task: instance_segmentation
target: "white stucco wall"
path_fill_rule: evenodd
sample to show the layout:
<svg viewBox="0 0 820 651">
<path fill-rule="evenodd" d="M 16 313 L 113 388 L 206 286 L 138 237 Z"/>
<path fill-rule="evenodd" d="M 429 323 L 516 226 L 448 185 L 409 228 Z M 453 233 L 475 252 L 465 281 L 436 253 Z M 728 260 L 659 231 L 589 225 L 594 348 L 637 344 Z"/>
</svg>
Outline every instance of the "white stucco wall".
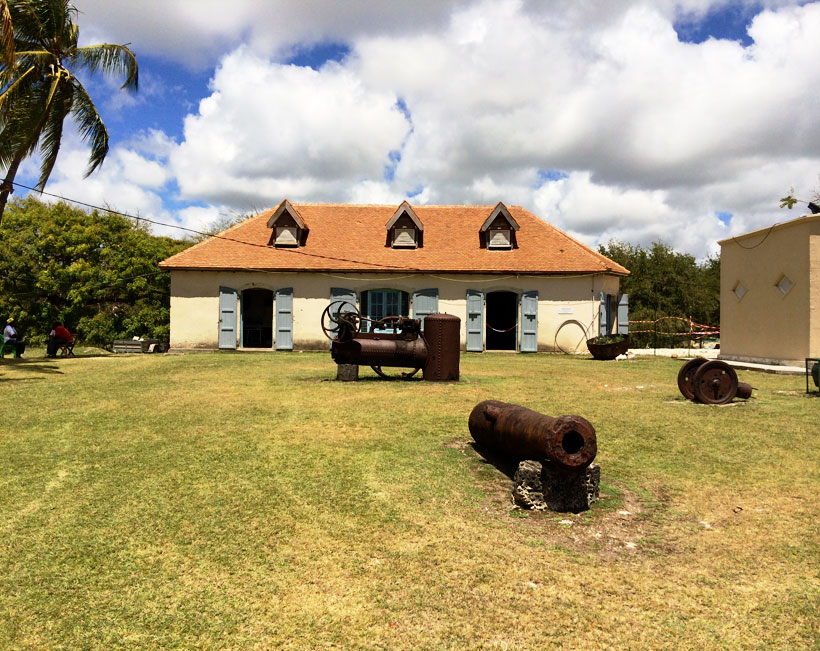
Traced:
<svg viewBox="0 0 820 651">
<path fill-rule="evenodd" d="M 618 295 L 619 277 L 601 274 L 568 277 L 538 276 L 458 275 L 354 274 L 175 271 L 171 274 L 171 347 L 175 349 L 205 348 L 218 348 L 219 307 L 219 286 L 231 287 L 239 292 L 251 288 L 276 289 L 293 287 L 293 343 L 295 349 L 327 349 L 329 344 L 321 329 L 320 322 L 322 311 L 328 306 L 331 286 L 360 292 L 375 289 L 390 289 L 404 291 L 411 295 L 420 289 L 439 288 L 439 312 L 455 315 L 461 319 L 461 339 L 463 348 L 466 340 L 466 290 L 471 289 L 486 293 L 494 291 L 513 291 L 520 296 L 522 292 L 536 290 L 539 296 L 538 321 L 538 350 L 585 350 L 585 338 L 597 335 L 601 292 Z"/>
</svg>

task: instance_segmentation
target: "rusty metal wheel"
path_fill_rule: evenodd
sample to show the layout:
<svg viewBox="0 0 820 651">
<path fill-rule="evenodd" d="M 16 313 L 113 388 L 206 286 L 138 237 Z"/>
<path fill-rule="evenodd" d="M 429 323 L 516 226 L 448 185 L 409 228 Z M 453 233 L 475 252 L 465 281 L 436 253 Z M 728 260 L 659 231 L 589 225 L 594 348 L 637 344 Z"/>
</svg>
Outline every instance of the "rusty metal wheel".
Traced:
<svg viewBox="0 0 820 651">
<path fill-rule="evenodd" d="M 699 367 L 708 360 L 704 358 L 696 358 L 686 362 L 679 371 L 677 379 L 677 384 L 682 395 L 689 400 L 694 400 L 695 396 L 693 382 L 695 373 Z"/>
<path fill-rule="evenodd" d="M 355 305 L 347 301 L 335 301 L 326 307 L 321 316 L 321 326 L 325 336 L 332 341 L 336 338 L 340 343 L 350 339 L 358 333 L 360 325 L 360 314 Z"/>
<path fill-rule="evenodd" d="M 693 380 L 695 398 L 700 402 L 707 404 L 726 404 L 730 402 L 736 397 L 738 390 L 738 382 L 737 375 L 733 368 L 724 362 L 717 360 L 712 360 L 702 364 L 695 373 Z"/>
<path fill-rule="evenodd" d="M 374 372 L 381 377 L 387 379 L 408 379 L 413 377 L 417 373 L 421 370 L 421 367 L 418 367 L 408 372 L 401 372 L 397 375 L 390 375 L 384 372 L 381 366 L 371 366 Z"/>
</svg>

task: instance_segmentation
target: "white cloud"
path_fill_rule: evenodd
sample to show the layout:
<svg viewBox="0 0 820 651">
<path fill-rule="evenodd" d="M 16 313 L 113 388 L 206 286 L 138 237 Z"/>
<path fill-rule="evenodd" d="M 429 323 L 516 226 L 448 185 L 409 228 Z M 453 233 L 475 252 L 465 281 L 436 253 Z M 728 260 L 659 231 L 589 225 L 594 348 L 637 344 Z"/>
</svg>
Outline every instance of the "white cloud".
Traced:
<svg viewBox="0 0 820 651">
<path fill-rule="evenodd" d="M 701 257 L 715 250 L 714 240 L 796 216 L 778 209 L 778 199 L 793 185 L 808 198 L 820 172 L 820 39 L 820 2 L 742 0 L 745 8 L 767 7 L 748 27 L 753 46 L 712 39 L 697 45 L 679 41 L 672 24 L 678 18 L 698 19 L 729 0 L 554 0 L 427 0 L 411 3 L 353 0 L 345 3 L 235 0 L 228 11 L 216 0 L 126 3 L 78 0 L 86 36 L 133 44 L 200 69 L 216 66 L 209 94 L 185 120 L 184 139 L 178 144 L 157 133 L 115 155 L 101 177 L 108 191 L 142 189 L 145 202 L 175 180 L 183 199 L 221 206 L 190 209 L 179 217 L 196 221 L 223 211 L 267 207 L 286 197 L 290 199 L 397 203 L 410 191 L 424 190 L 410 201 L 421 203 L 495 202 L 524 205 L 592 245 L 614 237 L 644 244 L 658 239 Z M 317 71 L 278 64 L 296 45 L 327 40 L 349 43 L 351 56 Z M 563 170 L 568 178 L 540 184 L 538 170 Z M 395 104 L 399 97 L 410 112 L 409 122 Z M 727 226 L 716 213 L 733 215 Z"/>
<path fill-rule="evenodd" d="M 286 195 L 293 199 L 333 195 L 363 179 L 378 180 L 383 176 L 390 151 L 399 148 L 409 128 L 392 92 L 371 90 L 351 72 L 334 63 L 319 70 L 274 64 L 241 48 L 223 59 L 212 82 L 212 94 L 200 103 L 198 114 L 186 117 L 184 130 L 185 140 L 171 155 L 171 162 L 183 197 L 211 200 L 232 198 L 228 203 L 246 206 L 248 200 L 266 205 Z"/>
</svg>

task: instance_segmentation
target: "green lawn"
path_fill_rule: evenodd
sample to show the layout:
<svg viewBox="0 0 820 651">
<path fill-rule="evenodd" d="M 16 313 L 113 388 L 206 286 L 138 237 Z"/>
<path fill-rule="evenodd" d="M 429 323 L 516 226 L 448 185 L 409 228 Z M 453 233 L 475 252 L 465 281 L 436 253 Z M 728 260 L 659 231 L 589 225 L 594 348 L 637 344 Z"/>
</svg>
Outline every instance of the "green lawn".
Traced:
<svg viewBox="0 0 820 651">
<path fill-rule="evenodd" d="M 820 399 L 804 395 L 804 378 L 739 372 L 740 379 L 757 387 L 751 402 L 722 407 L 696 405 L 681 398 L 676 387 L 677 360 L 647 358 L 614 363 L 554 355 L 462 355 L 460 383 L 382 382 L 368 369 L 359 383 L 338 383 L 328 353 L 84 357 L 68 360 L 0 359 L 0 648 L 224 647 L 359 648 L 818 648 L 820 644 Z M 510 479 L 475 453 L 467 427 L 468 412 L 484 398 L 514 402 L 551 415 L 582 414 L 597 428 L 603 499 L 584 515 L 532 514 L 510 509 Z"/>
</svg>

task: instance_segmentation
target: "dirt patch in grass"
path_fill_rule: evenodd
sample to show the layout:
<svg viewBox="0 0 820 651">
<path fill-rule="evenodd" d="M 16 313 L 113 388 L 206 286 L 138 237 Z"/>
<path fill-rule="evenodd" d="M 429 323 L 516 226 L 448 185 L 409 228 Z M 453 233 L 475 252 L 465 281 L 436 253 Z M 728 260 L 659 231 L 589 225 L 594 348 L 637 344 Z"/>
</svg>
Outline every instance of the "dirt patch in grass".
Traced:
<svg viewBox="0 0 820 651">
<path fill-rule="evenodd" d="M 663 540 L 663 520 L 668 517 L 669 496 L 648 491 L 648 499 L 644 499 L 622 484 L 604 483 L 598 500 L 589 511 L 577 514 L 546 511 L 528 511 L 515 504 L 512 497 L 513 482 L 509 475 L 515 470 L 509 465 L 498 468 L 478 454 L 471 443 L 463 439 L 456 438 L 444 443 L 445 447 L 457 450 L 474 459 L 473 475 L 485 498 L 478 506 L 488 517 L 507 523 L 509 527 L 534 547 L 545 546 L 565 551 L 574 555 L 593 555 L 602 560 L 674 552 L 674 545 Z"/>
</svg>

